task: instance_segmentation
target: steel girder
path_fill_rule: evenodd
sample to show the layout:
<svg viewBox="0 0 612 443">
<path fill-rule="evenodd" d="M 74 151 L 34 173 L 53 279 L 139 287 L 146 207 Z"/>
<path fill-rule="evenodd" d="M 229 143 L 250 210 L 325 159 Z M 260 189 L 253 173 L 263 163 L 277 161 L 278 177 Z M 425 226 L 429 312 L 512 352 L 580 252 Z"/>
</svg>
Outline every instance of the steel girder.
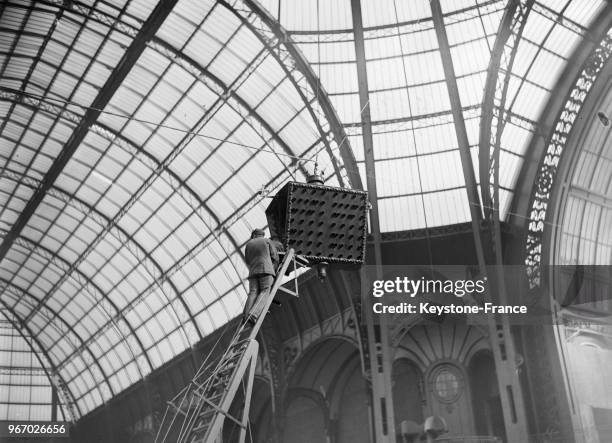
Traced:
<svg viewBox="0 0 612 443">
<path fill-rule="evenodd" d="M 367 354 L 370 358 L 366 361 L 361 362 L 363 368 L 368 368 L 364 374 L 370 381 L 370 393 L 372 401 L 373 417 L 373 424 L 370 435 L 377 441 L 386 442 L 396 442 L 394 414 L 391 389 L 392 365 L 391 349 L 389 345 L 388 322 L 386 316 L 380 316 L 378 325 L 374 320 L 373 313 L 369 308 L 365 310 L 366 335 L 367 339 L 365 343 L 357 343 L 368 346 L 369 352 L 359 349 L 360 357 Z M 371 228 L 374 251 L 374 261 L 377 279 L 383 279 L 382 264 L 381 237 L 373 137 L 370 104 L 368 76 L 365 49 L 364 31 L 361 4 L 361 0 L 351 0 L 351 10 L 353 22 L 357 73 L 364 154 L 367 187 L 372 207 L 370 213 Z"/>
<path fill-rule="evenodd" d="M 439 44 L 443 68 L 450 101 L 452 114 L 459 147 L 462 167 L 472 222 L 473 233 L 475 242 L 475 248 L 479 263 L 485 263 L 480 225 L 482 218 L 482 209 L 477 188 L 475 174 L 471 158 L 469 142 L 461 105 L 460 97 L 453 64 L 442 12 L 439 0 L 431 0 L 433 22 Z"/>
<path fill-rule="evenodd" d="M 63 14 L 63 10 L 59 9 L 56 13 L 55 18 L 47 34 L 49 36 L 51 36 L 55 30 Z M 25 86 L 31 77 L 35 64 L 36 63 L 32 63 L 25 77 L 21 79 L 24 90 Z M 51 37 L 46 37 L 44 42 L 38 50 L 35 59 L 40 59 Z M 6 56 L 3 67 L 0 71 L 0 76 L 4 77 L 5 68 L 11 57 Z M 4 132 L 8 119 L 4 119 L 0 124 L 0 135 Z M 13 103 L 7 113 L 7 115 L 11 115 L 14 109 L 15 103 Z M 14 52 L 18 39 L 15 39 L 12 47 L 10 53 Z M 32 5 L 27 9 L 31 12 L 34 9 Z M 25 25 L 26 21 L 25 19 L 22 24 Z M 21 32 L 24 31 L 23 27 L 22 25 Z"/>
<path fill-rule="evenodd" d="M 488 68 L 481 114 L 479 141 L 479 170 L 481 193 L 485 216 L 489 221 L 495 217 L 499 218 L 499 158 L 501 138 L 508 115 L 506 108 L 506 97 L 514 60 L 525 25 L 533 4 L 535 0 L 511 0 L 507 5 L 498 30 Z"/>
<path fill-rule="evenodd" d="M 535 133 L 539 132 L 538 124 L 527 120 L 513 113 L 511 109 L 506 102 L 508 88 L 514 61 L 526 22 L 532 10 L 565 27 L 578 35 L 591 40 L 597 40 L 596 36 L 589 30 L 534 0 L 511 0 L 507 6 L 497 34 L 488 70 L 480 124 L 479 169 L 481 192 L 486 218 L 492 220 L 495 212 L 499 212 L 499 159 L 501 139 L 505 124 L 509 121 L 530 131 Z M 539 134 L 546 138 L 548 134 Z"/>
<path fill-rule="evenodd" d="M 485 241 L 481 232 L 482 208 L 476 184 L 476 179 L 471 158 L 468 137 L 462 113 L 461 103 L 443 16 L 439 0 L 431 0 L 433 22 L 438 39 L 458 141 L 470 209 L 472 227 L 479 272 L 485 278 L 496 283 L 495 287 L 499 291 L 500 303 L 507 303 L 503 278 L 498 266 L 495 272 L 489 272 L 486 266 L 488 255 L 492 252 L 496 252 L 495 259 L 501 262 L 501 236 L 496 236 L 500 246 L 495 249 L 495 240 Z M 502 324 L 500 328 L 492 316 L 487 316 L 487 323 L 491 345 L 498 374 L 497 380 L 502 403 L 506 430 L 509 441 L 525 441 L 527 437 L 527 423 L 521 385 L 517 375 L 513 370 L 516 354 L 514 341 L 507 318 L 502 316 Z M 499 219 L 494 229 L 499 234 Z"/>
</svg>

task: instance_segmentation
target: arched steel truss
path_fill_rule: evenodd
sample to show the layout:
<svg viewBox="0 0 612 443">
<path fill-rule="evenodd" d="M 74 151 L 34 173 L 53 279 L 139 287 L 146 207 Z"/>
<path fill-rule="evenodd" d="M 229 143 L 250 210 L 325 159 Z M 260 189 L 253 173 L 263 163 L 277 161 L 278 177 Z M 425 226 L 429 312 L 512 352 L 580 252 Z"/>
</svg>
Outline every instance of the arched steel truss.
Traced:
<svg viewBox="0 0 612 443">
<path fill-rule="evenodd" d="M 529 288 L 534 289 L 539 288 L 542 282 L 542 269 L 543 239 L 548 209 L 561 158 L 566 147 L 576 120 L 596 80 L 612 54 L 612 28 L 610 28 L 604 37 L 589 55 L 583 64 L 582 69 L 566 97 L 564 105 L 557 117 L 552 134 L 547 139 L 545 152 L 540 162 L 530 200 L 525 248 L 526 255 L 525 262 L 527 268 Z"/>
<path fill-rule="evenodd" d="M 499 219 L 499 162 L 501 138 L 509 111 L 506 106 L 507 91 L 511 76 L 514 60 L 527 19 L 535 0 L 511 0 L 507 5 L 498 30 L 488 69 L 480 123 L 479 148 L 479 173 L 483 206 L 485 216 L 488 220 Z"/>
</svg>

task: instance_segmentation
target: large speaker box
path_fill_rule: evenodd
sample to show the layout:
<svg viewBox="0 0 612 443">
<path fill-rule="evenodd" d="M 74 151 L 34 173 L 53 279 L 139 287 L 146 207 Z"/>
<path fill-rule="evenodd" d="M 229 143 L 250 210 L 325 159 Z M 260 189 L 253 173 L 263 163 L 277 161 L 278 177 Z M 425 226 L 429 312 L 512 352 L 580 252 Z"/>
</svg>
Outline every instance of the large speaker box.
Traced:
<svg viewBox="0 0 612 443">
<path fill-rule="evenodd" d="M 363 264 L 365 257 L 368 201 L 366 192 L 333 187 L 312 183 L 288 182 L 275 196 L 266 211 L 271 237 L 279 240 L 285 249 L 293 248 L 297 254 L 303 256 L 313 263 L 320 262 L 354 264 Z"/>
</svg>

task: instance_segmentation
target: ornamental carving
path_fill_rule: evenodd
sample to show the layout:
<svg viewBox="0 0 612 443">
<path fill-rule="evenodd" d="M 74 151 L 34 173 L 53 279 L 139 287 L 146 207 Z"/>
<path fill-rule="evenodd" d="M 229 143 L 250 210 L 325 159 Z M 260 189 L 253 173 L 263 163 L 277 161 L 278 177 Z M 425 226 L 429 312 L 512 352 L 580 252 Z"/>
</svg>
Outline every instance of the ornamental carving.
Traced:
<svg viewBox="0 0 612 443">
<path fill-rule="evenodd" d="M 612 53 L 612 30 L 609 30 L 601 42 L 592 52 L 584 63 L 583 68 L 570 92 L 554 127 L 554 131 L 548 141 L 545 153 L 540 165 L 531 199 L 531 205 L 526 243 L 526 255 L 525 262 L 530 290 L 541 286 L 542 243 L 545 221 L 552 191 L 558 170 L 559 163 L 576 120 L 592 87 Z"/>
</svg>

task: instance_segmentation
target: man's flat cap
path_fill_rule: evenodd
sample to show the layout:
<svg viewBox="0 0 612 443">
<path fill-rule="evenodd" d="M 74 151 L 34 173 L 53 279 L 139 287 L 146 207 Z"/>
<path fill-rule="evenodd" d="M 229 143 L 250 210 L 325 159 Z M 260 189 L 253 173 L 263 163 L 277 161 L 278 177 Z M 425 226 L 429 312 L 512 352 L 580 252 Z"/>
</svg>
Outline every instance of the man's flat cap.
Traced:
<svg viewBox="0 0 612 443">
<path fill-rule="evenodd" d="M 251 237 L 253 238 L 258 237 L 266 235 L 265 234 L 264 230 L 260 229 L 254 229 L 252 232 Z"/>
</svg>

